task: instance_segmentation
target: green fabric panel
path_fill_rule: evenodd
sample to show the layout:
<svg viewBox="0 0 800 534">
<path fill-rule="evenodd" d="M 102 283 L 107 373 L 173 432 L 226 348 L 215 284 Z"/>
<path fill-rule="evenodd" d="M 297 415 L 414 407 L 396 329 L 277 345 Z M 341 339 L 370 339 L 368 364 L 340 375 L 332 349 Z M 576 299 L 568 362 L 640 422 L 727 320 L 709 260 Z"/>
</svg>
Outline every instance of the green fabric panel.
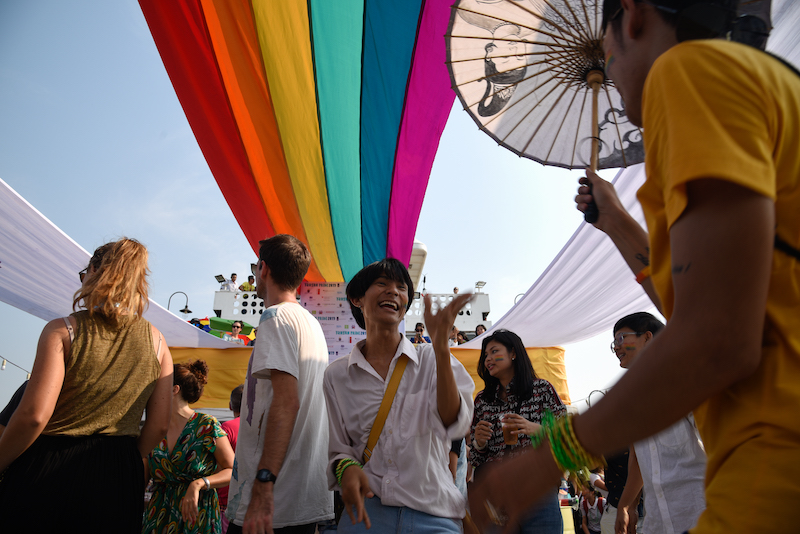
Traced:
<svg viewBox="0 0 800 534">
<path fill-rule="evenodd" d="M 363 0 L 309 0 L 313 52 L 320 125 L 325 171 L 334 237 L 344 281 L 350 280 L 363 266 L 361 218 L 360 169 L 360 119 L 362 42 L 364 9 Z"/>
</svg>

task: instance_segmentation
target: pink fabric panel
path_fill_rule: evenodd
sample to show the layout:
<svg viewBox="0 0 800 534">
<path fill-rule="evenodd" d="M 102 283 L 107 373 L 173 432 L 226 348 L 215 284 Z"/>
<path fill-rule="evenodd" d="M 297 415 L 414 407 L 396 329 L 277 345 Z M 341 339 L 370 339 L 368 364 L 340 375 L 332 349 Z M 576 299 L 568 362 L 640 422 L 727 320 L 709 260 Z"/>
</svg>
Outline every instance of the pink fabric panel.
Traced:
<svg viewBox="0 0 800 534">
<path fill-rule="evenodd" d="M 421 19 L 408 87 L 394 166 L 388 226 L 387 256 L 396 258 L 407 264 L 410 259 L 416 229 L 430 173 L 441 136 L 455 97 L 446 65 L 446 46 L 444 36 L 447 31 L 452 0 L 427 0 Z"/>
</svg>

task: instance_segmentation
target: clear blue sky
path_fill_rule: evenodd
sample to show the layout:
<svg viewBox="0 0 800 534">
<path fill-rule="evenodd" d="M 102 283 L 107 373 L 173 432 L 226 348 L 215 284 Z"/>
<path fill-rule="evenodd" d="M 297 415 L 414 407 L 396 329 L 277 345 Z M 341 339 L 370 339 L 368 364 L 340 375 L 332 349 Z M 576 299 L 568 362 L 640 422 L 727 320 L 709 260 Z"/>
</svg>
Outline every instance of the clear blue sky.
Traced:
<svg viewBox="0 0 800 534">
<path fill-rule="evenodd" d="M 166 307 L 169 296 L 176 291 L 187 292 L 192 316 L 203 317 L 211 313 L 216 274 L 246 273 L 254 256 L 208 169 L 173 90 L 137 2 L 130 0 L 38 0 L 0 3 L 0 177 L 88 251 L 123 235 L 139 239 L 150 248 L 151 298 Z M 527 290 L 576 230 L 582 218 L 572 202 L 580 173 L 547 168 L 502 149 L 476 127 L 456 101 L 434 164 L 416 237 L 428 247 L 427 290 L 447 293 L 454 287 L 471 288 L 477 280 L 486 280 L 493 310 L 489 319 L 496 321 L 513 305 L 514 296 Z M 572 399 L 579 399 L 618 380 L 619 370 L 608 348 L 612 333 L 567 347 L 567 367 Z M 30 370 L 43 321 L 0 302 L 0 355 Z M 25 374 L 10 365 L 0 373 L 0 408 L 24 379 Z M 30 279 L 31 292 L 44 288 L 50 281 Z M 172 300 L 172 311 L 183 308 L 184 298 L 177 294 Z"/>
</svg>

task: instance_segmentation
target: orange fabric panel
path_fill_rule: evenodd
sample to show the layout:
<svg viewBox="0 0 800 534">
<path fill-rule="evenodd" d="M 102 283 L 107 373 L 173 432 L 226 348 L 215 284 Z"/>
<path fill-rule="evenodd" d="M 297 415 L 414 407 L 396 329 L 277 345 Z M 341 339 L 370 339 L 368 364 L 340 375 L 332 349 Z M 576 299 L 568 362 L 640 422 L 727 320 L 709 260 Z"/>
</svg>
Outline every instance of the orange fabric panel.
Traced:
<svg viewBox="0 0 800 534">
<path fill-rule="evenodd" d="M 571 404 L 564 360 L 565 350 L 560 347 L 530 348 L 527 351 L 537 376 L 551 383 L 565 405 Z M 475 382 L 475 389 L 473 396 L 484 389 L 484 382 L 477 374 L 477 367 L 480 356 L 480 349 L 462 349 L 455 347 L 451 347 L 451 352 L 465 367 Z"/>
<path fill-rule="evenodd" d="M 276 233 L 292 234 L 302 241 L 311 249 L 303 224 L 290 177 L 270 95 L 249 0 L 201 0 L 210 37 L 219 69 L 233 114 L 264 206 Z M 319 282 L 325 281 L 315 258 L 305 280 Z M 226 179 L 217 175 L 217 181 Z"/>
</svg>

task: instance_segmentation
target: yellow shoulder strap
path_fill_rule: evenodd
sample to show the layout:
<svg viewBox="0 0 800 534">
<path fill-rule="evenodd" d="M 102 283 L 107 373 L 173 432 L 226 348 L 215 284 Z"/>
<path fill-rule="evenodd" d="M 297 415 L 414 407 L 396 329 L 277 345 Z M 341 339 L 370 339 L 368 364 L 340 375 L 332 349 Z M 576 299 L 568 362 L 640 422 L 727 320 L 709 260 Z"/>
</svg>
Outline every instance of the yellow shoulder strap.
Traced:
<svg viewBox="0 0 800 534">
<path fill-rule="evenodd" d="M 363 463 L 366 464 L 369 460 L 381 433 L 400 383 L 403 374 L 409 359 L 407 355 L 402 354 L 398 360 L 394 369 L 371 430 L 366 447 L 363 454 Z"/>
</svg>

